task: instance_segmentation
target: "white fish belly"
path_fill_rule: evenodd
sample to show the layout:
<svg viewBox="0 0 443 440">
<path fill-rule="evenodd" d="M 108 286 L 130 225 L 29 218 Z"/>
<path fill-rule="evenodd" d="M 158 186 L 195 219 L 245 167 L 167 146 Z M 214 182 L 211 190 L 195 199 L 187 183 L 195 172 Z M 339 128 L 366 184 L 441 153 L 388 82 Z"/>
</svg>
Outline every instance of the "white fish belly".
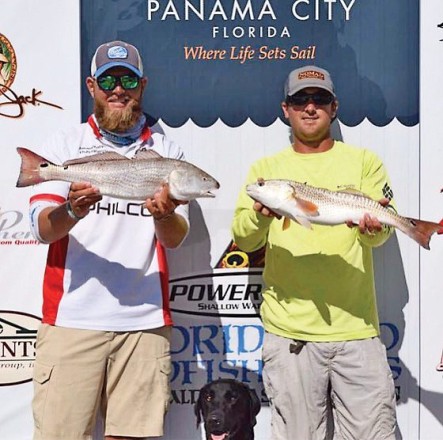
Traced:
<svg viewBox="0 0 443 440">
<path fill-rule="evenodd" d="M 326 225 L 334 225 L 343 224 L 349 221 L 358 224 L 361 218 L 367 213 L 374 215 L 369 209 L 358 208 L 353 208 L 346 206 L 339 206 L 330 204 L 332 205 L 324 205 L 318 206 L 318 215 L 310 215 L 305 212 L 298 209 L 293 206 L 288 209 L 287 213 L 280 213 L 284 215 L 290 214 L 288 216 L 294 219 L 301 217 L 308 219 L 312 223 Z M 384 215 L 383 218 L 379 218 L 379 220 L 385 220 Z"/>
<path fill-rule="evenodd" d="M 325 206 L 318 209 L 320 215 L 316 217 L 309 217 L 310 221 L 317 224 L 334 225 L 340 224 L 350 221 L 357 225 L 366 213 L 372 217 L 376 217 L 381 223 L 396 227 L 401 227 L 400 217 L 392 215 L 391 213 L 382 207 L 373 209 L 369 207 L 347 207 Z"/>
<path fill-rule="evenodd" d="M 311 217 L 311 221 L 315 223 L 321 224 L 332 225 L 342 224 L 348 221 L 352 221 L 354 223 L 358 223 L 360 219 L 364 216 L 364 211 L 360 209 L 350 209 L 346 207 L 326 206 L 322 206 L 318 208 L 319 215 L 316 217 Z"/>
</svg>

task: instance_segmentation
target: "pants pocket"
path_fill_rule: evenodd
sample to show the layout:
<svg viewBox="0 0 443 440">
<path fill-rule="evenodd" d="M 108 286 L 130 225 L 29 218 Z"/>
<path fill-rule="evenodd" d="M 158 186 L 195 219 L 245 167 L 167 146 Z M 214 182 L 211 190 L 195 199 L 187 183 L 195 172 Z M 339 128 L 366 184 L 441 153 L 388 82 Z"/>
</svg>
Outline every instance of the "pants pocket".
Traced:
<svg viewBox="0 0 443 440">
<path fill-rule="evenodd" d="M 41 429 L 44 418 L 44 413 L 45 411 L 47 398 L 49 391 L 51 379 L 54 367 L 53 365 L 47 365 L 36 362 L 34 366 L 34 374 L 33 378 L 34 390 L 34 395 L 32 404 L 35 428 Z"/>
</svg>

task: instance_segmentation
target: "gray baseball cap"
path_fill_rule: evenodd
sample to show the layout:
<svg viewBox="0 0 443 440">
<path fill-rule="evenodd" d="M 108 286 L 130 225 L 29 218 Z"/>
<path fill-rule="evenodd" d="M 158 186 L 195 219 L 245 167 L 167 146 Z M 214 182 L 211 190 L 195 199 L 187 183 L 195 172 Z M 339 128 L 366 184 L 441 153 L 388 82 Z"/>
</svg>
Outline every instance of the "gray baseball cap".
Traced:
<svg viewBox="0 0 443 440">
<path fill-rule="evenodd" d="M 326 90 L 335 97 L 334 86 L 329 72 L 323 69 L 313 65 L 305 66 L 291 71 L 285 83 L 284 89 L 285 97 L 293 95 L 305 88 L 314 87 L 320 88 Z"/>
<path fill-rule="evenodd" d="M 114 41 L 112 42 L 104 43 L 98 47 L 92 59 L 91 66 L 91 76 L 97 77 L 107 70 L 113 67 L 120 66 L 125 67 L 134 72 L 137 76 L 142 77 L 143 75 L 143 64 L 138 50 L 132 45 L 122 41 Z"/>
</svg>

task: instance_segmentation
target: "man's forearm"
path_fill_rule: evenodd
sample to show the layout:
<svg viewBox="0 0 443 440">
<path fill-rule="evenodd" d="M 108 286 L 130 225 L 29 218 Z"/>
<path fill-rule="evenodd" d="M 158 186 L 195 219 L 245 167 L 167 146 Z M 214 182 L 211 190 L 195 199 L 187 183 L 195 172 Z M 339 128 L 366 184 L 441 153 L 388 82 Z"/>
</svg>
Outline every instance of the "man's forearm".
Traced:
<svg viewBox="0 0 443 440">
<path fill-rule="evenodd" d="M 79 221 L 71 217 L 70 217 L 66 208 L 66 202 L 56 207 L 48 207 L 43 209 L 38 217 L 39 227 L 39 234 L 42 240 L 46 243 L 52 243 L 66 236 L 69 232 L 76 224 Z"/>
<path fill-rule="evenodd" d="M 169 248 L 175 248 L 179 246 L 182 242 L 186 236 L 188 232 L 188 225 L 185 219 L 180 215 L 174 212 L 159 219 L 154 219 L 155 231 L 157 238 L 164 247 Z"/>
</svg>

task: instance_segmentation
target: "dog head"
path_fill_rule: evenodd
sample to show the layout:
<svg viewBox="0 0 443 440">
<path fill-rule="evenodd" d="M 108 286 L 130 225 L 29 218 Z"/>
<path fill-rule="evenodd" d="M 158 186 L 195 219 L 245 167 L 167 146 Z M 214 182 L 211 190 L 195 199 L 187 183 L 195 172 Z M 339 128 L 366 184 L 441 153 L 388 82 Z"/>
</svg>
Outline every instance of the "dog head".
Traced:
<svg viewBox="0 0 443 440">
<path fill-rule="evenodd" d="M 194 408 L 197 419 L 197 427 L 203 419 L 207 440 L 233 440 L 240 439 L 245 440 L 254 438 L 253 427 L 256 423 L 256 416 L 260 410 L 260 402 L 256 392 L 241 382 L 231 379 L 220 379 L 209 383 L 202 387 L 200 391 L 199 396 Z"/>
</svg>

